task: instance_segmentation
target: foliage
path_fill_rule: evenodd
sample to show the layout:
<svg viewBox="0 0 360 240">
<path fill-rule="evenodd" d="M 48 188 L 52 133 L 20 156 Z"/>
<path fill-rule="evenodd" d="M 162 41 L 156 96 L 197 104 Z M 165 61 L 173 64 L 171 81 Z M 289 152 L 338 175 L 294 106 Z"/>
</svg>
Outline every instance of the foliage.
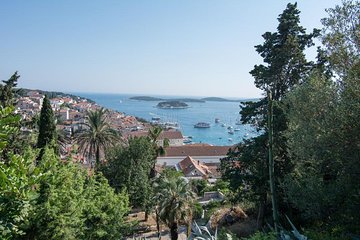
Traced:
<svg viewBox="0 0 360 240">
<path fill-rule="evenodd" d="M 313 63 L 306 60 L 304 51 L 313 45 L 313 38 L 319 35 L 319 31 L 315 30 L 308 34 L 300 24 L 300 12 L 297 8 L 297 3 L 293 4 L 289 3 L 284 11 L 279 15 L 278 20 L 279 23 L 276 32 L 267 32 L 262 35 L 265 43 L 255 46 L 256 50 L 263 59 L 264 63 L 259 65 L 255 65 L 253 70 L 249 73 L 254 77 L 256 87 L 264 91 L 264 94 L 271 93 L 274 103 L 273 114 L 274 118 L 272 126 L 273 132 L 273 153 L 275 165 L 275 173 L 276 185 L 278 186 L 286 174 L 292 170 L 292 162 L 287 149 L 287 140 L 283 134 L 287 127 L 287 120 L 283 108 L 280 107 L 280 103 L 286 94 L 296 86 L 302 83 L 304 79 L 314 67 Z M 238 194 L 239 199 L 244 198 L 258 202 L 258 226 L 262 227 L 267 204 L 269 169 L 267 161 L 268 142 L 267 135 L 266 120 L 269 114 L 267 110 L 268 100 L 266 97 L 256 102 L 242 102 L 241 119 L 244 124 L 253 124 L 259 130 L 259 136 L 249 140 L 245 140 L 243 144 L 241 144 L 224 159 L 221 167 L 224 178 L 230 182 L 230 188 Z M 277 191 L 276 197 L 283 203 L 283 192 Z M 281 208 L 287 207 L 284 203 Z"/>
<path fill-rule="evenodd" d="M 198 196 L 202 196 L 207 186 L 208 185 L 206 180 L 204 179 L 191 179 L 189 183 L 191 187 L 193 192 L 195 192 Z"/>
<path fill-rule="evenodd" d="M 193 210 L 192 206 L 194 202 L 195 198 L 195 194 L 191 190 L 189 185 L 184 178 L 177 178 L 169 179 L 163 176 L 160 176 L 156 183 L 155 188 L 155 194 L 154 198 L 156 203 L 156 212 L 158 213 L 159 217 L 170 229 L 171 239 L 176 240 L 178 237 L 178 224 L 182 222 L 187 224 L 189 228 L 192 222 L 193 214 Z"/>
<path fill-rule="evenodd" d="M 100 154 L 105 152 L 108 148 L 116 145 L 120 141 L 119 134 L 109 125 L 107 111 L 103 108 L 102 108 L 94 111 L 89 111 L 87 114 L 87 123 L 84 123 L 85 128 L 76 138 L 76 140 L 79 145 L 79 151 L 86 157 L 91 160 L 95 157 L 95 164 L 98 168 L 101 161 Z"/>
<path fill-rule="evenodd" d="M 333 219 L 331 224 L 339 224 L 347 227 L 343 230 L 358 233 L 357 227 L 360 221 L 359 215 L 356 213 L 360 206 L 359 183 L 360 179 L 358 174 L 360 170 L 359 158 L 360 140 L 359 136 L 360 128 L 359 120 L 360 84 L 359 79 L 360 75 L 358 47 L 353 41 L 359 25 L 351 25 L 359 19 L 353 16 L 359 14 L 360 4 L 344 0 L 343 5 L 328 10 L 330 17 L 322 21 L 325 25 L 323 39 L 327 45 L 327 52 L 333 71 L 337 74 L 338 80 L 337 85 L 325 75 L 315 71 L 303 85 L 299 86 L 287 96 L 285 103 L 288 108 L 286 113 L 289 121 L 289 129 L 284 133 L 288 139 L 289 152 L 294 160 L 294 170 L 285 177 L 283 184 L 287 202 L 300 213 L 303 221 L 310 222 L 328 222 L 328 219 Z"/>
<path fill-rule="evenodd" d="M 120 238 L 127 230 L 124 221 L 124 216 L 128 211 L 128 198 L 126 193 L 116 194 L 104 178 L 100 175 L 89 176 L 86 170 L 77 165 L 70 163 L 65 164 L 59 163 L 57 157 L 53 152 L 46 150 L 41 163 L 41 167 L 46 174 L 40 183 L 39 196 L 34 207 L 34 212 L 30 220 L 31 224 L 27 230 L 27 237 L 31 239 L 34 237 L 42 239 L 113 239 Z"/>
<path fill-rule="evenodd" d="M 20 77 L 16 71 L 8 80 L 3 80 L 4 85 L 0 85 L 0 102 L 2 107 L 4 108 L 8 106 L 13 106 L 15 101 L 15 97 L 14 99 L 15 93 L 16 93 L 14 89 L 17 85 L 17 82 Z"/>
<path fill-rule="evenodd" d="M 266 233 L 260 232 L 256 232 L 255 234 L 248 238 L 241 238 L 244 240 L 277 240 L 276 234 L 274 232 Z"/>
<path fill-rule="evenodd" d="M 52 144 L 55 139 L 56 133 L 56 128 L 54 114 L 48 97 L 45 94 L 45 97 L 43 101 L 43 103 L 40 114 L 39 129 L 39 133 L 37 143 L 37 147 L 41 149 Z"/>
<path fill-rule="evenodd" d="M 135 207 L 139 207 L 143 209 L 148 206 L 151 196 L 151 184 L 149 178 L 149 174 L 154 162 L 154 151 L 152 143 L 146 137 L 137 137 L 129 139 L 128 146 L 118 146 L 110 150 L 107 155 L 107 161 L 101 169 L 104 175 L 108 180 L 110 185 L 118 192 L 122 192 L 125 188 L 129 195 L 131 205 Z"/>
<path fill-rule="evenodd" d="M 31 150 L 28 150 L 24 157 L 17 155 L 12 155 L 10 161 L 5 162 L 0 162 L 0 231 L 0 239 L 12 239 L 25 234 L 24 229 L 29 223 L 28 220 L 30 215 L 33 210 L 33 204 L 37 196 L 36 187 L 41 177 L 41 173 L 34 163 L 35 157 Z"/>
<path fill-rule="evenodd" d="M 344 0 L 342 4 L 326 10 L 329 16 L 321 20 L 324 26 L 321 38 L 325 48 L 325 52 L 330 62 L 334 72 L 341 77 L 344 77 L 351 68 L 359 61 L 360 51 L 360 2 L 356 0 Z"/>
<path fill-rule="evenodd" d="M 193 211 L 192 209 L 193 215 L 193 219 L 200 219 L 202 217 L 203 209 L 201 205 L 199 204 L 201 203 L 195 202 L 193 205 Z"/>
</svg>

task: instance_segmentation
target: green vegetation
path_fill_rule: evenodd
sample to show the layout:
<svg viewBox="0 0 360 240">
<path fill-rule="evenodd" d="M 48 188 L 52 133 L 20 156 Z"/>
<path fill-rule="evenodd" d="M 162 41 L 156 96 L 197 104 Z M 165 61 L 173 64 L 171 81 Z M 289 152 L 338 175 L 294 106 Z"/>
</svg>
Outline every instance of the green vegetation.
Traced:
<svg viewBox="0 0 360 240">
<path fill-rule="evenodd" d="M 82 154 L 90 159 L 95 158 L 95 168 L 99 167 L 101 160 L 101 154 L 105 155 L 104 154 L 109 147 L 114 146 L 120 141 L 119 133 L 114 130 L 110 125 L 107 115 L 107 110 L 101 108 L 94 111 L 89 111 L 87 114 L 87 118 L 88 122 L 84 123 L 85 129 L 79 133 L 79 134 L 76 138 L 76 140 L 79 145 L 79 149 Z M 93 166 L 93 163 L 90 164 Z"/>
<path fill-rule="evenodd" d="M 133 207 L 148 211 L 151 206 L 152 190 L 149 175 L 156 159 L 154 158 L 155 152 L 152 143 L 145 137 L 134 138 L 130 139 L 127 146 L 118 146 L 108 151 L 107 156 L 107 162 L 101 167 L 101 171 L 108 180 L 110 185 L 118 192 L 127 191 L 129 195 L 129 199 L 130 203 Z"/>
<path fill-rule="evenodd" d="M 176 100 L 172 100 L 174 101 L 169 101 L 159 102 L 157 105 L 158 108 L 167 109 L 181 109 L 189 107 L 185 102 L 178 101 Z"/>
<path fill-rule="evenodd" d="M 115 193 L 114 189 L 109 186 L 105 178 L 97 174 L 89 175 L 87 170 L 80 165 L 60 161 L 52 145 L 54 132 L 39 131 L 38 140 L 42 135 L 45 140 L 38 145 L 41 149 L 32 149 L 37 143 L 27 142 L 27 146 L 22 146 L 21 155 L 16 153 L 18 149 L 9 143 L 13 136 L 19 134 L 21 124 L 20 117 L 13 113 L 14 108 L 10 105 L 0 108 L 0 152 L 2 153 L 6 150 L 7 154 L 2 154 L 0 160 L 0 239 L 121 239 L 128 231 L 128 226 L 123 219 L 129 210 L 128 196 L 126 192 Z M 52 123 L 50 111 L 43 111 L 44 112 L 39 129 Z M 5 104 L 10 104 L 15 101 L 9 99 Z M 43 109 L 47 107 L 46 101 Z"/>
<path fill-rule="evenodd" d="M 133 230 L 125 219 L 131 207 L 145 211 L 145 218 L 154 211 L 159 237 L 162 222 L 169 228 L 171 239 L 177 240 L 179 225 L 188 225 L 188 235 L 193 219 L 200 218 L 203 208 L 194 200 L 206 191 L 221 191 L 227 197 L 221 202 L 211 201 L 206 207 L 205 219 L 209 219 L 212 212 L 240 204 L 250 218 L 257 218 L 257 229 L 264 232 L 257 232 L 247 239 L 304 239 L 303 234 L 312 239 L 350 239 L 359 235 L 360 215 L 360 160 L 360 53 L 360 1 L 345 0 L 340 6 L 327 10 L 329 16 L 321 21 L 325 28 L 308 33 L 300 24 L 299 11 L 296 4 L 289 4 L 278 19 L 279 23 L 276 33 L 267 32 L 263 35 L 264 43 L 255 47 L 264 62 L 251 71 L 257 87 L 263 91 L 265 97 L 258 101 L 242 103 L 242 122 L 257 127 L 258 135 L 234 147 L 221 162 L 222 179 L 211 186 L 204 180 L 193 180 L 189 182 L 176 170 L 166 168 L 159 176 L 155 169 L 156 157 L 165 153 L 168 142 L 165 138 L 162 146 L 156 144 L 162 131 L 160 127 L 151 127 L 148 137 L 131 138 L 125 143 L 120 141 L 120 136 L 110 125 L 106 110 L 100 109 L 88 113 L 84 129 L 76 138 L 80 153 L 96 161 L 95 171 L 75 162 L 70 155 L 67 161 L 59 159 L 59 150 L 65 141 L 56 131 L 55 121 L 48 97 L 45 97 L 40 115 L 25 123 L 14 111 L 17 93 L 15 89 L 19 76 L 16 71 L 0 88 L 0 239 L 121 239 Z M 325 48 L 318 48 L 317 63 L 306 61 L 304 51 L 313 44 L 313 39 L 319 36 Z M 212 239 L 227 239 L 232 235 L 223 228 L 217 234 L 205 233 Z M 20 131 L 21 125 L 37 130 L 26 136 Z M 208 100 L 224 101 L 217 98 L 204 98 Z"/>
<path fill-rule="evenodd" d="M 258 65 L 250 72 L 254 77 L 256 86 L 273 98 L 264 98 L 257 102 L 245 102 L 241 111 L 242 122 L 252 124 L 258 128 L 259 136 L 245 141 L 230 152 L 227 158 L 223 160 L 221 167 L 224 179 L 229 181 L 231 190 L 238 201 L 252 201 L 257 205 L 258 227 L 262 228 L 265 219 L 270 220 L 269 209 L 279 213 L 279 226 L 289 226 L 285 216 L 288 215 L 295 224 L 310 229 L 309 235 L 315 238 L 327 239 L 330 235 L 336 239 L 347 239 L 349 236 L 359 234 L 360 219 L 356 209 L 360 208 L 359 179 L 360 164 L 358 160 L 360 143 L 359 134 L 360 84 L 359 80 L 360 72 L 359 41 L 360 25 L 359 21 L 360 3 L 356 1 L 344 1 L 342 6 L 337 6 L 333 9 L 328 9 L 329 17 L 322 20 L 324 27 L 323 31 L 315 30 L 309 35 L 299 24 L 299 13 L 296 4 L 288 4 L 287 9 L 278 17 L 279 25 L 276 33 L 264 33 L 264 44 L 255 47 L 264 60 L 264 64 Z M 312 44 L 312 38 L 320 34 L 325 48 L 318 50 L 318 63 L 307 62 L 303 51 Z M 274 174 L 275 194 L 271 194 L 269 184 L 271 164 L 269 160 L 268 151 L 271 146 L 274 159 Z M 249 239 L 274 239 L 271 235 L 259 233 Z M 266 125 L 270 113 L 269 103 L 273 104 L 273 121 Z M 268 137 L 270 129 L 274 130 L 272 138 Z M 333 235 L 324 232 L 332 232 L 337 229 Z"/>
<path fill-rule="evenodd" d="M 39 127 L 39 133 L 37 143 L 37 148 L 41 149 L 39 160 L 42 156 L 44 152 L 45 147 L 48 146 L 52 145 L 54 148 L 54 143 L 56 136 L 56 130 L 55 119 L 53 111 L 49 100 L 47 96 L 45 94 L 45 97 L 43 101 L 43 103 L 40 114 Z"/>
<path fill-rule="evenodd" d="M 168 178 L 164 176 L 160 176 L 155 186 L 155 194 L 154 198 L 156 203 L 156 212 L 160 219 L 169 227 L 170 231 L 171 239 L 176 240 L 178 239 L 178 226 L 181 222 L 188 226 L 188 235 L 190 234 L 190 230 L 193 216 L 193 204 L 195 199 L 195 195 L 190 189 L 190 187 L 187 183 L 183 178 L 179 177 Z"/>
</svg>

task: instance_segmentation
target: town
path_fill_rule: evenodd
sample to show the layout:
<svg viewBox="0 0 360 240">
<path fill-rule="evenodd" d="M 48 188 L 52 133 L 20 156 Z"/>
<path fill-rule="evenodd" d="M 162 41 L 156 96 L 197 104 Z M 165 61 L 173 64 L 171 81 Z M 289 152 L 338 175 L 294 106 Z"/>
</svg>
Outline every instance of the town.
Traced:
<svg viewBox="0 0 360 240">
<path fill-rule="evenodd" d="M 162 125 L 164 129 L 156 141 L 158 146 L 164 146 L 164 140 L 168 143 L 165 154 L 157 157 L 157 170 L 161 171 L 165 168 L 172 168 L 183 173 L 186 178 L 193 179 L 206 179 L 210 184 L 221 178 L 218 168 L 220 164 L 220 159 L 226 157 L 228 151 L 231 146 L 214 146 L 204 143 L 185 144 L 188 139 L 184 137 L 180 130 L 167 125 Z M 79 153 L 74 154 L 75 141 L 71 141 L 75 134 L 80 132 L 86 128 L 86 113 L 90 111 L 94 111 L 102 107 L 89 99 L 63 94 L 50 99 L 51 106 L 56 118 L 56 124 L 57 130 L 62 132 L 69 140 L 61 150 L 61 159 L 66 160 L 71 153 L 73 159 L 82 163 L 87 167 L 90 161 L 87 157 Z M 130 138 L 143 136 L 148 136 L 148 133 L 153 124 L 161 125 L 158 118 L 151 123 L 144 121 L 139 121 L 136 117 L 127 115 L 118 111 L 108 109 L 107 114 L 107 118 L 112 128 L 118 131 L 121 135 L 124 141 Z M 45 95 L 36 90 L 29 90 L 17 100 L 16 111 L 21 116 L 24 121 L 31 121 L 39 115 Z M 22 126 L 21 131 L 26 132 L 30 132 L 34 130 Z"/>
</svg>

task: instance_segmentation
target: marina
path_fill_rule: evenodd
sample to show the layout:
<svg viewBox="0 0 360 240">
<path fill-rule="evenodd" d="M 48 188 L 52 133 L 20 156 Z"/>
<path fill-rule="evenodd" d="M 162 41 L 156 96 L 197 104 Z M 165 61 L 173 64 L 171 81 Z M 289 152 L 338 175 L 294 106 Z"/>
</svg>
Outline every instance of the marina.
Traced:
<svg viewBox="0 0 360 240">
<path fill-rule="evenodd" d="M 235 144 L 253 136 L 257 135 L 256 130 L 249 125 L 236 125 L 236 121 L 240 118 L 239 114 L 240 110 L 238 102 L 217 102 L 213 101 L 201 102 L 191 102 L 191 108 L 169 110 L 171 109 L 161 109 L 156 107 L 158 102 L 142 101 L 128 99 L 134 95 L 122 94 L 105 94 L 77 93 L 78 95 L 92 99 L 102 106 L 123 112 L 127 114 L 141 118 L 152 123 L 160 124 L 168 129 L 179 130 L 185 136 L 192 136 L 191 142 L 189 139 L 184 140 L 186 144 L 193 143 L 205 143 L 223 146 L 231 144 Z M 210 128 L 196 128 L 193 126 L 200 122 L 209 123 Z M 234 134 L 229 134 L 228 126 L 233 128 Z M 227 139 L 231 136 L 231 142 Z M 179 98 L 174 96 L 173 98 Z"/>
</svg>

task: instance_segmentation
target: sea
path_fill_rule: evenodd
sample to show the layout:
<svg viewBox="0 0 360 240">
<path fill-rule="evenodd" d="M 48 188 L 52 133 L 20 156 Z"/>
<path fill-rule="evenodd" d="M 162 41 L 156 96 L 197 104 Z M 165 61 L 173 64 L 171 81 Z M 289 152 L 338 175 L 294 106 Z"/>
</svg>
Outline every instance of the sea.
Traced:
<svg viewBox="0 0 360 240">
<path fill-rule="evenodd" d="M 122 94 L 109 94 L 87 93 L 71 93 L 79 96 L 91 99 L 103 107 L 123 112 L 128 115 L 139 117 L 151 122 L 153 117 L 159 117 L 162 122 L 177 122 L 183 135 L 191 138 L 194 143 L 204 143 L 222 146 L 233 145 L 241 142 L 245 139 L 258 135 L 255 129 L 250 125 L 240 124 L 242 125 L 236 125 L 240 118 L 240 105 L 241 99 L 237 102 L 228 102 L 206 101 L 205 103 L 195 102 L 187 102 L 190 108 L 180 109 L 161 109 L 156 107 L 158 101 L 142 101 L 129 99 L 138 95 Z M 210 128 L 194 128 L 194 125 L 199 122 L 205 122 L 210 124 Z M 182 96 L 159 96 L 150 95 L 148 96 L 170 99 L 186 98 Z M 232 126 L 235 131 L 233 134 L 229 134 L 228 126 Z M 216 117 L 220 122 L 215 124 Z M 201 97 L 190 97 L 199 99 Z"/>
</svg>

